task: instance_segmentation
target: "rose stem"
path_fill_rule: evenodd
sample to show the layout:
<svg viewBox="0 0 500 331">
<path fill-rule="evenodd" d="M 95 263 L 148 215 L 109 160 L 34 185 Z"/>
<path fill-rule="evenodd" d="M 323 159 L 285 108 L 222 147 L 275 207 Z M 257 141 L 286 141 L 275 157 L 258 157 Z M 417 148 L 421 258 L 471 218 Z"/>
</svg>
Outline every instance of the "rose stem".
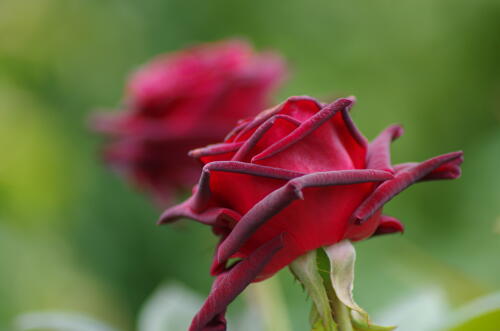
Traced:
<svg viewBox="0 0 500 331">
<path fill-rule="evenodd" d="M 333 316 L 334 319 L 338 327 L 338 331 L 354 331 L 351 323 L 350 312 L 349 308 L 342 303 L 338 298 L 330 284 L 327 289 Z"/>
<path fill-rule="evenodd" d="M 332 312 L 333 319 L 337 323 L 337 327 L 338 331 L 354 331 L 351 323 L 350 312 L 349 308 L 343 304 L 336 294 L 331 283 L 330 278 L 323 274 L 324 284 L 327 294 Z"/>
</svg>

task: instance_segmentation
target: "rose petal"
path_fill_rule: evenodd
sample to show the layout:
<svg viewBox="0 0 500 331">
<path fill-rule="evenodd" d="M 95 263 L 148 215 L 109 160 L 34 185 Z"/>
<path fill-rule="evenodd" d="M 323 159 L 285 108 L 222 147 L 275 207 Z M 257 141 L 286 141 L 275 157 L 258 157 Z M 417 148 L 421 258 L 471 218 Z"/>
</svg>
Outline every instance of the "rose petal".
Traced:
<svg viewBox="0 0 500 331">
<path fill-rule="evenodd" d="M 251 118 L 247 118 L 245 119 L 241 119 L 238 121 L 236 126 L 225 136 L 224 141 L 224 142 L 229 143 L 233 141 L 236 135 L 240 133 L 252 120 Z"/>
<path fill-rule="evenodd" d="M 251 157 L 251 154 L 255 154 L 272 144 L 272 142 L 281 139 L 289 134 L 299 126 L 300 122 L 287 115 L 274 115 L 257 128 L 250 138 L 246 141 L 232 158 L 233 161 L 249 161 L 248 158 Z M 264 145 L 260 149 L 254 150 L 257 144 Z M 273 129 L 269 135 L 269 131 L 272 127 Z M 266 140 L 266 136 L 269 136 Z"/>
<path fill-rule="evenodd" d="M 198 185 L 198 188 L 193 197 L 193 207 L 195 211 L 203 210 L 209 203 L 211 196 L 211 187 L 210 180 L 211 172 L 217 172 L 236 173 L 274 179 L 287 180 L 303 175 L 302 173 L 276 168 L 268 167 L 236 161 L 218 161 L 216 162 L 212 162 L 204 166 Z M 235 182 L 230 182 L 232 186 Z"/>
<path fill-rule="evenodd" d="M 404 226 L 402 222 L 392 216 L 382 215 L 379 217 L 380 223 L 375 232 L 373 235 L 379 235 L 397 233 L 403 233 L 404 231 Z"/>
<path fill-rule="evenodd" d="M 390 146 L 391 142 L 400 137 L 403 133 L 403 128 L 398 125 L 392 125 L 383 131 L 370 143 L 368 147 L 367 158 L 367 168 L 385 170 L 385 171 L 394 172 L 394 170 L 391 165 L 390 150 Z"/>
<path fill-rule="evenodd" d="M 309 121 L 310 117 L 314 116 L 325 106 L 314 98 L 307 96 L 295 96 L 287 99 L 283 106 L 279 109 L 277 113 L 289 116 L 295 119 L 300 122 L 304 122 Z"/>
<path fill-rule="evenodd" d="M 340 133 L 339 136 L 343 139 L 343 143 L 353 162 L 355 166 L 355 168 L 360 169 L 366 168 L 365 164 L 366 162 L 366 155 L 368 143 L 367 140 L 355 125 L 351 118 L 349 113 L 350 107 L 342 109 L 342 121 L 340 118 L 334 117 L 334 121 L 336 130 Z"/>
<path fill-rule="evenodd" d="M 442 180 L 449 179 L 454 179 L 459 178 L 461 174 L 461 170 L 460 166 L 463 161 L 463 156 L 450 162 L 446 163 L 434 170 L 430 173 L 418 181 Z M 410 167 L 417 165 L 419 163 L 405 163 L 399 164 L 394 166 L 395 171 L 398 172 L 402 171 Z"/>
<path fill-rule="evenodd" d="M 381 184 L 357 209 L 353 214 L 351 221 L 357 224 L 362 223 L 369 218 L 379 209 L 396 195 L 414 183 L 422 179 L 440 167 L 450 162 L 455 164 L 457 160 L 462 158 L 463 152 L 454 152 L 432 158 L 423 162 L 407 168 L 397 173 L 394 179 Z"/>
<path fill-rule="evenodd" d="M 234 141 L 240 141 L 248 139 L 255 129 L 261 125 L 271 117 L 279 113 L 292 117 L 299 121 L 304 120 L 304 112 L 309 116 L 314 115 L 317 111 L 321 109 L 321 104 L 313 98 L 306 96 L 293 96 L 295 97 L 290 97 L 285 101 L 277 106 L 266 110 L 257 115 L 254 120 L 248 123 L 238 134 L 234 139 Z M 301 112 L 294 111 L 299 108 Z"/>
<path fill-rule="evenodd" d="M 339 111 L 351 105 L 353 101 L 349 99 L 339 99 L 334 102 L 326 106 L 314 115 L 302 123 L 303 124 L 291 134 L 285 138 L 273 144 L 267 149 L 252 159 L 252 162 L 263 160 L 272 156 L 289 148 L 313 132 L 332 117 Z"/>
<path fill-rule="evenodd" d="M 225 208 L 209 208 L 200 212 L 195 212 L 192 207 L 193 203 L 193 197 L 183 202 L 183 203 L 168 209 L 162 214 L 157 224 L 161 225 L 171 223 L 181 218 L 188 218 L 207 225 L 216 226 L 222 221 L 234 223 L 238 221 L 241 217 L 240 214 L 233 210 Z"/>
<path fill-rule="evenodd" d="M 257 115 L 254 119 L 250 120 L 236 135 L 231 139 L 234 141 L 246 141 L 256 129 L 266 121 L 277 113 L 286 102 L 287 101 L 274 107 L 263 111 Z"/>
<path fill-rule="evenodd" d="M 216 279 L 208 298 L 194 318 L 188 331 L 200 331 L 225 330 L 225 320 L 221 319 L 227 307 L 256 277 L 270 260 L 282 247 L 282 235 L 280 235 L 260 247 L 249 256 L 242 260 L 225 272 L 220 274 Z"/>
<path fill-rule="evenodd" d="M 383 181 L 393 178 L 391 174 L 383 171 L 373 170 L 346 170 L 342 171 L 337 171 L 317 173 L 306 175 L 290 180 L 287 184 L 272 192 L 263 199 L 257 203 L 244 215 L 221 245 L 219 247 L 216 260 L 223 264 L 242 246 L 255 231 L 273 217 L 295 200 L 303 198 L 302 191 L 303 188 L 354 184 L 359 183 Z"/>
<path fill-rule="evenodd" d="M 200 159 L 201 162 L 205 164 L 215 160 L 219 161 L 224 160 L 230 160 L 233 156 L 240 148 L 243 144 L 243 142 L 238 142 L 234 143 L 223 143 L 211 145 L 207 146 L 203 148 L 199 148 L 189 151 L 188 156 L 195 158 Z"/>
</svg>

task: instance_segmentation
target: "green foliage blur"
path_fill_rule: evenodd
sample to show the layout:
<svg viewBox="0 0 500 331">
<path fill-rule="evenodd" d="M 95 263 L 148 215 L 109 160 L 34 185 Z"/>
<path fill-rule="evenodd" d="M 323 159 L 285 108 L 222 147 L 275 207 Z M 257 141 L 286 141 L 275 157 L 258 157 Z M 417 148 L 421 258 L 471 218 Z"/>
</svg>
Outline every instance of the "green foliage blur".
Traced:
<svg viewBox="0 0 500 331">
<path fill-rule="evenodd" d="M 309 95 L 327 100 L 337 96 L 356 95 L 358 102 L 352 113 L 357 124 L 370 139 L 390 123 L 403 123 L 407 133 L 393 145 L 394 162 L 419 161 L 441 153 L 463 149 L 466 155 L 461 180 L 418 184 L 395 199 L 384 210 L 405 222 L 406 234 L 377 238 L 356 244 L 358 257 L 355 290 L 357 302 L 374 314 L 409 296 L 418 295 L 422 288 L 439 288 L 453 308 L 500 289 L 500 1 L 496 0 L 435 0 L 401 1 L 388 0 L 244 1 L 216 0 L 204 1 L 182 0 L 1 0 L 0 11 L 0 330 L 8 330 L 8 325 L 18 314 L 31 311 L 56 310 L 80 312 L 125 330 L 134 330 L 140 307 L 161 283 L 172 279 L 205 296 L 212 284 L 208 272 L 215 240 L 208 229 L 190 222 L 168 227 L 154 226 L 160 212 L 143 196 L 105 168 L 98 158 L 101 139 L 87 129 L 87 116 L 97 108 L 118 108 L 127 73 L 159 53 L 176 50 L 188 45 L 231 37 L 245 38 L 261 49 L 275 49 L 288 59 L 292 72 L 288 84 L 282 89 L 276 103 L 291 95 Z M 295 331 L 306 330 L 310 302 L 286 270 L 278 275 Z"/>
</svg>

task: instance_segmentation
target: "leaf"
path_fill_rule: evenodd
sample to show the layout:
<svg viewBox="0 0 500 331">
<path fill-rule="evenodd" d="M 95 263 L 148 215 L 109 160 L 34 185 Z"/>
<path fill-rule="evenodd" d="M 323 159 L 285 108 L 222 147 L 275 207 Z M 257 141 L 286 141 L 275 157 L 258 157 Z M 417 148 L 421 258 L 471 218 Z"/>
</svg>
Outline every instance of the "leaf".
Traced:
<svg viewBox="0 0 500 331">
<path fill-rule="evenodd" d="M 452 314 L 450 320 L 445 327 L 439 330 L 446 331 L 498 331 L 500 324 L 500 292 L 498 292 L 474 301 L 463 308 Z"/>
<path fill-rule="evenodd" d="M 311 325 L 313 326 L 313 330 L 322 331 L 336 331 L 337 329 L 336 325 L 333 319 L 328 297 L 324 286 L 322 278 L 317 269 L 316 251 L 310 251 L 310 252 L 301 256 L 290 264 L 290 269 L 295 276 L 301 283 L 313 301 L 316 312 L 311 314 L 313 318 L 311 321 Z M 319 316 L 322 323 L 322 329 L 318 328 L 318 319 L 314 316 Z"/>
<path fill-rule="evenodd" d="M 445 294 L 442 289 L 435 287 L 421 287 L 415 289 L 415 292 L 396 301 L 374 317 L 378 322 L 396 324 L 401 330 L 408 331 L 427 331 L 434 330 L 443 320 L 449 313 L 450 309 Z"/>
<path fill-rule="evenodd" d="M 356 256 L 354 247 L 349 240 L 344 240 L 333 245 L 324 248 L 325 251 L 330 261 L 330 276 L 333 288 L 338 298 L 344 305 L 357 312 L 368 322 L 369 320 L 368 314 L 360 307 L 355 302 L 353 298 L 354 267 Z"/>
<path fill-rule="evenodd" d="M 43 330 L 60 331 L 117 331 L 117 329 L 111 327 L 101 322 L 81 314 L 65 312 L 55 311 L 53 312 L 34 312 L 22 314 L 15 319 L 14 324 L 14 330 L 19 331 Z"/>
</svg>

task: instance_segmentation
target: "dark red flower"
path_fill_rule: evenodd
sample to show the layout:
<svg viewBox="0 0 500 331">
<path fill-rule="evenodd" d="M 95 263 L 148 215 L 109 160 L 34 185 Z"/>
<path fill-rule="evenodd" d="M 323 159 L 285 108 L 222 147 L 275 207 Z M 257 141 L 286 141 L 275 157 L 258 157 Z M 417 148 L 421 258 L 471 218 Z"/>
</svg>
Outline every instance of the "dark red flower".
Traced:
<svg viewBox="0 0 500 331">
<path fill-rule="evenodd" d="M 369 144 L 352 122 L 348 112 L 355 101 L 351 98 L 339 99 L 327 106 L 309 97 L 292 97 L 279 106 L 263 112 L 251 120 L 242 121 L 226 138 L 223 143 L 192 151 L 191 155 L 205 164 L 198 185 L 194 187 L 192 196 L 185 202 L 164 212 L 160 223 L 171 222 L 181 217 L 187 217 L 211 226 L 221 239 L 215 255 L 212 272 L 217 278 L 209 298 L 193 321 L 191 330 L 225 330 L 225 323 L 222 318 L 227 304 L 251 282 L 268 278 L 304 253 L 346 239 L 357 241 L 376 235 L 403 231 L 403 225 L 396 219 L 382 214 L 383 205 L 404 189 L 418 181 L 438 179 L 451 179 L 459 177 L 462 152 L 455 152 L 435 157 L 423 162 L 391 165 L 389 146 L 391 142 L 402 134 L 402 127 L 395 125 L 388 128 Z M 229 258 L 237 258 L 242 260 L 228 267 Z"/>
<path fill-rule="evenodd" d="M 95 130 L 108 134 L 112 138 L 110 143 L 105 147 L 104 154 L 106 162 L 136 184 L 153 194 L 157 201 L 164 202 L 170 197 L 171 190 L 182 187 L 188 187 L 193 184 L 199 172 L 199 164 L 187 156 L 187 152 L 193 148 L 220 141 L 228 130 L 242 117 L 251 116 L 265 107 L 271 93 L 284 78 L 285 70 L 283 60 L 274 54 L 269 53 L 255 54 L 249 45 L 241 41 L 227 41 L 195 47 L 176 53 L 161 56 L 137 71 L 130 79 L 127 90 L 125 110 L 119 113 L 101 114 L 95 117 L 92 124 Z"/>
</svg>

